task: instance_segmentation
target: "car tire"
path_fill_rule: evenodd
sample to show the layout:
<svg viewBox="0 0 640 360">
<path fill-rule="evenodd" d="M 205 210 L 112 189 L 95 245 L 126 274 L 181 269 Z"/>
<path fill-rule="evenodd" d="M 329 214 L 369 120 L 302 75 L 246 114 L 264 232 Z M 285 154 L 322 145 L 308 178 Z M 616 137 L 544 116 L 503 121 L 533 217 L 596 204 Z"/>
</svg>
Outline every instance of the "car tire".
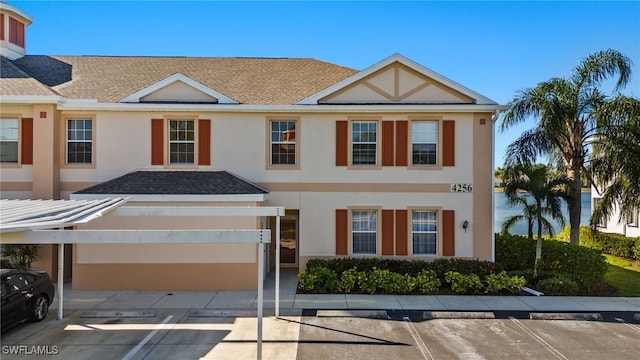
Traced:
<svg viewBox="0 0 640 360">
<path fill-rule="evenodd" d="M 35 300 L 32 307 L 31 312 L 31 321 L 38 322 L 44 320 L 48 314 L 49 304 L 47 297 L 43 295 L 39 295 Z"/>
</svg>

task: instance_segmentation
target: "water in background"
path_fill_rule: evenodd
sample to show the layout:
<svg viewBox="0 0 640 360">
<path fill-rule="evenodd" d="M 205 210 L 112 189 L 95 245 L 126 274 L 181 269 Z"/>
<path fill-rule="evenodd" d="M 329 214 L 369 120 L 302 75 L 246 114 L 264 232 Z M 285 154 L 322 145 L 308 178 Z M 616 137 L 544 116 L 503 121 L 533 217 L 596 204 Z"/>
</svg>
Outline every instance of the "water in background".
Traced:
<svg viewBox="0 0 640 360">
<path fill-rule="evenodd" d="M 506 197 L 503 192 L 494 192 L 495 210 L 494 232 L 500 232 L 503 224 L 506 219 L 512 216 L 522 214 L 522 207 L 511 207 L 507 204 Z M 581 226 L 588 226 L 591 212 L 591 194 L 588 192 L 583 192 L 581 196 L 582 205 L 581 220 Z M 527 235 L 527 226 L 526 221 L 522 221 L 515 224 L 510 228 L 510 233 Z M 565 226 L 569 226 L 569 218 L 566 204 L 563 204 L 562 208 L 565 222 Z M 554 224 L 554 233 L 556 234 L 562 231 L 561 225 L 551 219 L 551 223 Z M 534 224 L 534 237 L 537 233 L 537 224 Z"/>
</svg>

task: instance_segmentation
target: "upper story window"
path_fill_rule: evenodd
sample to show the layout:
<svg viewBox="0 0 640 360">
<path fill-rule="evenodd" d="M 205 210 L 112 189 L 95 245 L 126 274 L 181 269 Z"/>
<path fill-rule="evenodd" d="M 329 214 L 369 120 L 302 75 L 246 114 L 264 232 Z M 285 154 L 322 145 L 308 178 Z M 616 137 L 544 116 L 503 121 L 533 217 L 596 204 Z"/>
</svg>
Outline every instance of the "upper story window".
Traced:
<svg viewBox="0 0 640 360">
<path fill-rule="evenodd" d="M 376 254 L 377 236 L 377 210 L 352 210 L 351 215 L 352 247 L 352 254 Z"/>
<path fill-rule="evenodd" d="M 412 165 L 437 165 L 438 161 L 438 121 L 411 121 L 411 133 Z"/>
<path fill-rule="evenodd" d="M 421 211 L 412 211 L 411 228 L 412 244 L 413 254 L 437 255 L 437 211 Z"/>
<path fill-rule="evenodd" d="M 0 163 L 18 163 L 18 143 L 19 139 L 18 124 L 18 119 L 8 118 L 2 118 L 0 121 Z"/>
<path fill-rule="evenodd" d="M 274 120 L 270 122 L 270 165 L 296 165 L 296 146 L 297 142 L 296 129 L 296 121 L 278 121 Z"/>
<path fill-rule="evenodd" d="M 195 164 L 195 120 L 169 120 L 169 160 L 170 164 Z"/>
<path fill-rule="evenodd" d="M 373 121 L 353 121 L 351 130 L 352 138 L 352 165 L 377 165 L 377 122 Z"/>
<path fill-rule="evenodd" d="M 91 164 L 93 155 L 93 123 L 91 119 L 68 119 L 67 122 L 66 155 L 67 153 L 66 160 L 67 164 Z"/>
</svg>

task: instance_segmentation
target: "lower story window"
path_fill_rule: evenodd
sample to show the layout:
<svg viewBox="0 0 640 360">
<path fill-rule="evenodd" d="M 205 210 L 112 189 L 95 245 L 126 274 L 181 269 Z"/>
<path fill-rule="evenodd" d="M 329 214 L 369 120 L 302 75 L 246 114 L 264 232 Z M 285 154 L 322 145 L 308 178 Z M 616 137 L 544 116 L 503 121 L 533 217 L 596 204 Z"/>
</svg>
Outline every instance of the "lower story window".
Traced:
<svg viewBox="0 0 640 360">
<path fill-rule="evenodd" d="M 352 230 L 352 254 L 376 254 L 377 234 L 377 210 L 353 210 L 351 214 Z"/>
<path fill-rule="evenodd" d="M 411 226 L 412 232 L 412 240 L 413 254 L 420 254 L 433 255 L 437 254 L 437 211 L 413 211 L 412 214 Z"/>
</svg>

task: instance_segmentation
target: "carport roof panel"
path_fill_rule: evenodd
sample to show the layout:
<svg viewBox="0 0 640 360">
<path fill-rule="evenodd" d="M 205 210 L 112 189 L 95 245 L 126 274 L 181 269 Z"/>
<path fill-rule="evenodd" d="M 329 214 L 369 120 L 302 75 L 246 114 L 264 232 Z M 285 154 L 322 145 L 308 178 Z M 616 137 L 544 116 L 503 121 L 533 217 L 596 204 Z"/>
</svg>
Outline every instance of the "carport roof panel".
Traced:
<svg viewBox="0 0 640 360">
<path fill-rule="evenodd" d="M 88 222 L 125 203 L 128 200 L 121 198 L 107 198 L 98 200 L 0 200 L 0 231 L 1 233 L 65 227 Z"/>
</svg>

